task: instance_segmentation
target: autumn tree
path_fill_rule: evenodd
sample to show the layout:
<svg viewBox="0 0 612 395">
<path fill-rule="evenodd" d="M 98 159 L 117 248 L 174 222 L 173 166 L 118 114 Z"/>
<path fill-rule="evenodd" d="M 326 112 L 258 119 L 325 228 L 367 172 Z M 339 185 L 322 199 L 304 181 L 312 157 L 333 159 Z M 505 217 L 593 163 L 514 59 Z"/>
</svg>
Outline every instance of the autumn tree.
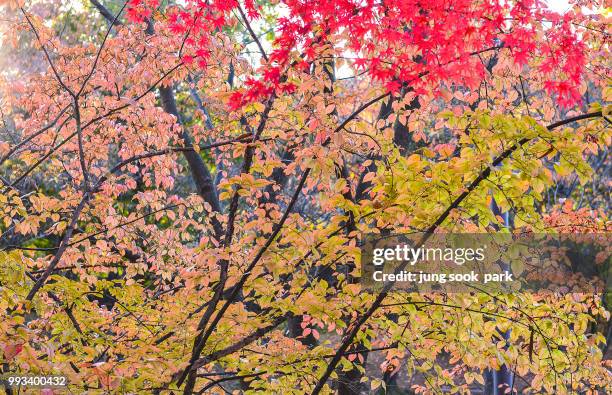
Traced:
<svg viewBox="0 0 612 395">
<path fill-rule="evenodd" d="M 536 232 L 607 233 L 609 204 L 609 11 L 597 2 L 578 0 L 562 15 L 536 0 L 235 1 L 231 0 L 30 1 L 4 0 L 1 39 L 0 103 L 3 123 L 0 132 L 0 337 L 2 374 L 62 374 L 76 393 L 210 393 L 232 391 L 271 393 L 356 393 L 393 387 L 416 392 L 467 392 L 484 385 L 486 372 L 510 371 L 514 381 L 500 390 L 556 393 L 609 391 L 609 366 L 603 357 L 610 341 L 609 302 L 602 294 L 466 293 L 454 294 L 363 291 L 359 285 L 361 244 L 364 234 L 423 232 L 425 239 L 435 233 Z"/>
</svg>

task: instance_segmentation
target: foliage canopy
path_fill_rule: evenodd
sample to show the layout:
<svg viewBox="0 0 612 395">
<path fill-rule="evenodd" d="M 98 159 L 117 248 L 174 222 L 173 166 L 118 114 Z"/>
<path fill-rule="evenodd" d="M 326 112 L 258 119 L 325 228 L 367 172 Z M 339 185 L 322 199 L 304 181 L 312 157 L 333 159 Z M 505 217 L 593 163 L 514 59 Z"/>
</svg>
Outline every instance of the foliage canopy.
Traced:
<svg viewBox="0 0 612 395">
<path fill-rule="evenodd" d="M 596 2 L 578 1 L 562 16 L 535 0 L 392 0 L 180 1 L 81 2 L 2 0 L 0 96 L 3 124 L 0 134 L 0 346 L 3 374 L 64 374 L 74 391 L 128 393 L 224 391 L 225 386 L 247 392 L 288 393 L 377 390 L 408 371 L 415 392 L 467 391 L 484 382 L 487 370 L 511 369 L 519 387 L 536 392 L 607 391 L 611 375 L 601 357 L 606 349 L 610 302 L 597 295 L 363 293 L 358 285 L 360 240 L 363 233 L 442 232 L 607 232 L 609 201 L 609 11 Z"/>
</svg>

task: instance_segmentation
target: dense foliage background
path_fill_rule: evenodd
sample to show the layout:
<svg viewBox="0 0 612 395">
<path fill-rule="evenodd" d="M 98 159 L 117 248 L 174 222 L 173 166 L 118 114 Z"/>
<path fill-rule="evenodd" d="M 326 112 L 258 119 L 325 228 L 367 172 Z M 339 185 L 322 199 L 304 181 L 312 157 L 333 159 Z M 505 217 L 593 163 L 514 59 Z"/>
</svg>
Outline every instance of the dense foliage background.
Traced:
<svg viewBox="0 0 612 395">
<path fill-rule="evenodd" d="M 610 225 L 610 10 L 601 2 L 577 0 L 561 15 L 537 0 L 336 0 L 253 0 L 115 1 L 1 0 L 0 33 L 0 349 L 2 374 L 67 375 L 68 389 L 48 389 L 45 393 L 226 393 L 466 393 L 610 393 L 610 296 L 579 293 L 555 294 L 413 294 L 398 292 L 363 293 L 359 286 L 360 244 L 363 233 L 462 232 L 607 233 Z M 610 245 L 602 244 L 603 258 L 609 257 Z"/>
</svg>

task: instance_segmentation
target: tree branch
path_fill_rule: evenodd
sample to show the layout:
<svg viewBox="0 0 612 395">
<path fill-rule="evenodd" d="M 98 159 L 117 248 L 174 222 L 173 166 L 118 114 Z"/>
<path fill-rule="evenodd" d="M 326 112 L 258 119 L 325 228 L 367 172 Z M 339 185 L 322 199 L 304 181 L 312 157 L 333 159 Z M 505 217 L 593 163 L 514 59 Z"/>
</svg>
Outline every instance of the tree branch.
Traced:
<svg viewBox="0 0 612 395">
<path fill-rule="evenodd" d="M 263 48 L 263 47 L 258 37 L 253 30 L 250 24 L 239 3 L 238 4 L 237 8 L 241 16 L 244 21 L 247 28 L 253 40 L 257 45 L 262 56 L 265 60 L 268 63 L 269 59 Z"/>
<path fill-rule="evenodd" d="M 73 92 L 67 86 L 63 81 L 50 56 L 45 46 L 42 42 L 40 36 L 38 32 L 26 11 L 20 6 L 19 8 L 26 19 L 36 38 L 43 51 L 48 62 L 58 82 L 71 96 L 75 96 Z"/>
<path fill-rule="evenodd" d="M 82 198 L 78 206 L 74 209 L 71 221 L 66 231 L 58 249 L 52 260 L 46 270 L 36 282 L 26 297 L 26 300 L 31 301 L 39 290 L 44 284 L 59 262 L 68 245 L 73 232 L 76 227 L 80 215 L 91 196 L 88 191 Z"/>
<path fill-rule="evenodd" d="M 112 25 L 118 26 L 122 24 L 108 9 L 97 0 L 89 0 L 92 4 L 108 22 Z"/>
</svg>

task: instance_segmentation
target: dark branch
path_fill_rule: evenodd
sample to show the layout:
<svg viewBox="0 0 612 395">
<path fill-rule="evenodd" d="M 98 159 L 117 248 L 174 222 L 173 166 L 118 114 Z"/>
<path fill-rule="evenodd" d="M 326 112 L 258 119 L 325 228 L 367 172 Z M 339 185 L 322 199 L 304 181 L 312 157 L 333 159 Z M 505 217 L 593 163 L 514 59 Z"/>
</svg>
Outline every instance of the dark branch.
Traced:
<svg viewBox="0 0 612 395">
<path fill-rule="evenodd" d="M 122 24 L 108 9 L 97 0 L 89 0 L 92 4 L 108 22 L 112 25 L 118 26 Z"/>
</svg>

